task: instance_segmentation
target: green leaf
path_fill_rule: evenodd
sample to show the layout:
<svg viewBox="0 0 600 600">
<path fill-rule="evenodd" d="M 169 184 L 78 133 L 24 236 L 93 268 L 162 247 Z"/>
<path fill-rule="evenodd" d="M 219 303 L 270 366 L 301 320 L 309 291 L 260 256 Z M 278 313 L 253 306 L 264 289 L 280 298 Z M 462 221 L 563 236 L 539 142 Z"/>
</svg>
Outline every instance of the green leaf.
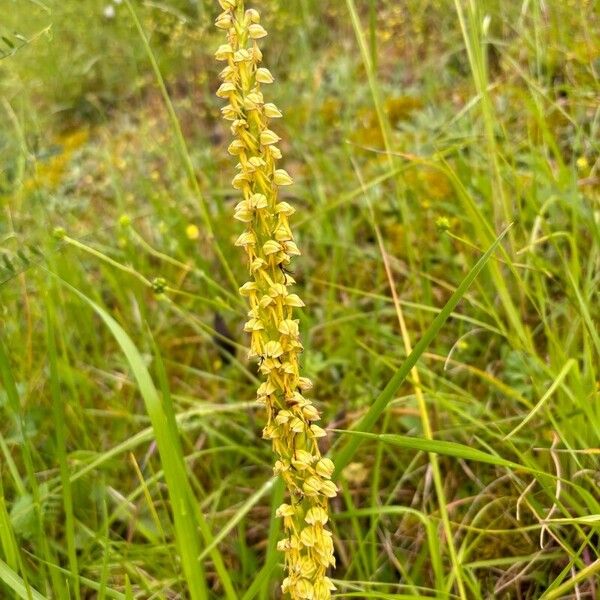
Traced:
<svg viewBox="0 0 600 600">
<path fill-rule="evenodd" d="M 3 561 L 0 558 L 0 579 L 14 592 L 23 600 L 47 600 L 46 597 L 30 587 L 26 587 L 21 577 Z"/>
<path fill-rule="evenodd" d="M 532 469 L 501 457 L 493 455 L 464 444 L 442 440 L 432 440 L 424 438 L 394 434 L 375 434 L 366 432 L 351 430 L 334 430 L 357 438 L 368 439 L 403 448 L 432 453 L 485 463 L 508 468 L 525 470 L 531 472 Z"/>
</svg>

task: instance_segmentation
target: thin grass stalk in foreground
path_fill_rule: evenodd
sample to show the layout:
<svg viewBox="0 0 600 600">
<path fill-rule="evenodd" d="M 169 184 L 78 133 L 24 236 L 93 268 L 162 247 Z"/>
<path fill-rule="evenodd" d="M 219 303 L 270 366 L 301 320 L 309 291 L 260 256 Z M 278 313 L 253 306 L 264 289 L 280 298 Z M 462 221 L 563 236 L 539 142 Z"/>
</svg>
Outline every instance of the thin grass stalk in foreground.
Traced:
<svg viewBox="0 0 600 600">
<path fill-rule="evenodd" d="M 251 334 L 250 356 L 259 358 L 259 369 L 264 379 L 258 390 L 258 400 L 266 407 L 267 423 L 262 436 L 270 440 L 276 457 L 275 472 L 285 481 L 290 501 L 277 508 L 277 515 L 283 518 L 285 536 L 277 546 L 284 552 L 287 574 L 281 589 L 293 599 L 327 600 L 335 587 L 326 574 L 329 567 L 334 565 L 332 533 L 325 528 L 329 518 L 328 499 L 337 495 L 337 489 L 331 479 L 334 469 L 332 461 L 321 456 L 317 440 L 326 432 L 316 424 L 319 414 L 312 402 L 303 395 L 313 384 L 299 372 L 299 355 L 302 350 L 297 319 L 294 319 L 293 308 L 305 306 L 298 295 L 288 291 L 295 282 L 287 270 L 292 258 L 300 253 L 294 241 L 288 219 L 296 210 L 277 196 L 279 187 L 293 184 L 286 170 L 276 168 L 282 155 L 276 144 L 281 138 L 270 129 L 269 120 L 283 116 L 274 104 L 264 102 L 261 86 L 274 82 L 269 70 L 261 66 L 262 54 L 257 41 L 267 35 L 256 9 L 245 10 L 244 0 L 218 0 L 223 10 L 216 22 L 217 27 L 227 32 L 227 42 L 216 51 L 216 59 L 227 63 L 221 74 L 223 82 L 216 95 L 228 101 L 221 114 L 230 122 L 233 139 L 228 152 L 239 160 L 232 184 L 244 196 L 235 209 L 235 218 L 247 226 L 235 244 L 245 250 L 251 279 L 240 288 L 240 293 L 248 299 L 250 309 L 245 331 Z"/>
</svg>

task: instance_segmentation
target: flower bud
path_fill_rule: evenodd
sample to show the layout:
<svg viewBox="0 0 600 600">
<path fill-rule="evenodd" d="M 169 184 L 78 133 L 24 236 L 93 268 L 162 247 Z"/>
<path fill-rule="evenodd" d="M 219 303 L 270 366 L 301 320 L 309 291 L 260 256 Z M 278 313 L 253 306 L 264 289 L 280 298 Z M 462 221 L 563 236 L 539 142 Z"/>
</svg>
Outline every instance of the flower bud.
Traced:
<svg viewBox="0 0 600 600">
<path fill-rule="evenodd" d="M 245 18 L 248 23 L 254 23 L 256 24 L 260 22 L 260 16 L 259 12 L 255 9 L 248 9 L 245 13 Z"/>
<path fill-rule="evenodd" d="M 304 482 L 302 488 L 306 496 L 316 496 L 319 492 L 321 488 L 321 481 L 318 477 L 310 476 Z"/>
<path fill-rule="evenodd" d="M 334 471 L 335 467 L 333 462 L 328 458 L 325 457 L 320 459 L 315 467 L 317 473 L 326 479 L 330 479 Z"/>
<path fill-rule="evenodd" d="M 329 519 L 327 511 L 323 508 L 319 506 L 314 506 L 307 511 L 305 518 L 306 523 L 313 525 L 315 524 L 319 524 L 323 525 L 327 523 Z"/>
<path fill-rule="evenodd" d="M 266 103 L 263 108 L 265 116 L 269 118 L 281 118 L 282 114 L 275 104 L 271 103 Z"/>
<path fill-rule="evenodd" d="M 233 56 L 233 50 L 230 44 L 224 44 L 219 47 L 215 53 L 216 60 L 221 61 L 228 60 L 229 56 Z"/>
<path fill-rule="evenodd" d="M 275 185 L 282 186 L 288 186 L 293 184 L 293 180 L 289 174 L 283 169 L 277 169 L 274 173 L 273 182 L 274 180 Z"/>
<path fill-rule="evenodd" d="M 320 493 L 329 498 L 333 498 L 333 497 L 337 496 L 337 487 L 332 481 L 328 480 L 321 482 Z"/>
<path fill-rule="evenodd" d="M 268 35 L 266 30 L 258 23 L 254 23 L 248 27 L 248 32 L 251 39 L 260 39 L 265 37 Z"/>
<path fill-rule="evenodd" d="M 220 29 L 226 30 L 233 26 L 233 20 L 229 12 L 225 12 L 218 16 L 215 22 L 215 26 Z"/>
<path fill-rule="evenodd" d="M 274 78 L 269 70 L 264 68 L 257 69 L 255 77 L 256 81 L 265 84 L 270 84 L 274 82 Z"/>
<path fill-rule="evenodd" d="M 261 145 L 265 146 L 277 143 L 281 138 L 277 134 L 267 128 L 266 130 L 262 131 L 260 135 L 260 141 Z"/>
<path fill-rule="evenodd" d="M 225 82 L 221 84 L 216 93 L 218 97 L 227 99 L 230 95 L 236 91 L 236 85 L 231 82 Z"/>
</svg>

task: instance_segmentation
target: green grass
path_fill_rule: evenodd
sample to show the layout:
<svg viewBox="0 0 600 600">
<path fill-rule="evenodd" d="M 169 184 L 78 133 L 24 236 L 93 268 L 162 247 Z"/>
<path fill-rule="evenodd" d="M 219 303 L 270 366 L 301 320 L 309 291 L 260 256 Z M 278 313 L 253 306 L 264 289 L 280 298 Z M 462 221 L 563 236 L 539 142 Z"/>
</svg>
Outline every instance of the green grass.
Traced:
<svg viewBox="0 0 600 600">
<path fill-rule="evenodd" d="M 301 317 L 304 371 L 316 382 L 314 396 L 330 432 L 326 449 L 337 462 L 340 494 L 333 504 L 337 598 L 588 598 L 599 591 L 600 323 L 599 22 L 591 1 L 502 2 L 495 0 L 296 2 L 258 1 L 268 32 L 264 60 L 277 79 L 270 98 L 283 110 L 284 165 L 298 183 L 287 194 L 298 210 L 294 222 L 303 252 L 293 269 L 307 307 Z M 209 0 L 119 3 L 112 19 L 103 15 L 109 1 L 8 0 L 0 30 L 0 412 L 0 598 L 276 599 L 283 566 L 275 546 L 281 532 L 274 514 L 284 492 L 272 476 L 270 447 L 260 436 L 264 416 L 254 402 L 257 369 L 246 359 L 245 308 L 235 286 L 245 275 L 237 248 L 226 130 L 220 119 L 214 51 L 221 38 L 211 25 L 217 5 Z"/>
</svg>

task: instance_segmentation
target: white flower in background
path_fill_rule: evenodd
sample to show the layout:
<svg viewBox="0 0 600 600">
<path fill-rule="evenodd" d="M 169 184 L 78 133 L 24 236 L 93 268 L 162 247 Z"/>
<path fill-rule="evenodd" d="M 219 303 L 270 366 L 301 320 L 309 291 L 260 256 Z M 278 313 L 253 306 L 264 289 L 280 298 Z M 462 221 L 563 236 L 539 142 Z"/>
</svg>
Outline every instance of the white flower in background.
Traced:
<svg viewBox="0 0 600 600">
<path fill-rule="evenodd" d="M 116 13 L 115 8 L 112 4 L 108 4 L 110 5 L 105 6 L 103 10 L 103 14 L 105 18 L 109 19 L 113 19 L 114 18 Z"/>
</svg>

